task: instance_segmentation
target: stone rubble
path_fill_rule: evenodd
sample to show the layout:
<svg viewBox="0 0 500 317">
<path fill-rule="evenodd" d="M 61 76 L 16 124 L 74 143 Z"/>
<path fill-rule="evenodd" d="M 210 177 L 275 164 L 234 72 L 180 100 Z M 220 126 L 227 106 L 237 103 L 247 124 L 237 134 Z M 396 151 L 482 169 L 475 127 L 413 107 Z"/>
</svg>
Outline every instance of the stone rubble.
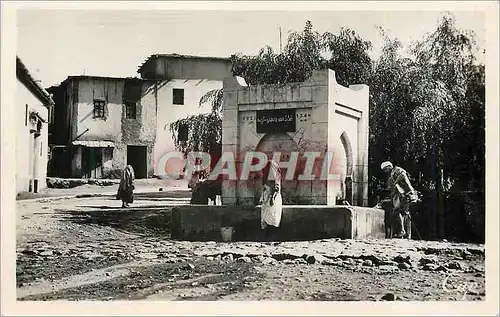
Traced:
<svg viewBox="0 0 500 317">
<path fill-rule="evenodd" d="M 388 242 L 383 240 L 367 240 L 359 241 L 332 239 L 316 241 L 287 242 L 276 243 L 254 242 L 234 242 L 230 243 L 157 240 L 140 242 L 128 245 L 124 244 L 118 245 L 113 241 L 102 241 L 93 245 L 61 245 L 57 248 L 44 242 L 34 242 L 17 251 L 18 260 L 25 261 L 29 259 L 34 262 L 53 260 L 57 257 L 73 257 L 92 262 L 104 258 L 111 259 L 128 258 L 138 260 L 151 260 L 160 259 L 168 263 L 172 263 L 189 261 L 193 257 L 203 257 L 211 261 L 251 263 L 258 263 L 264 265 L 317 265 L 347 267 L 366 270 L 377 267 L 382 274 L 399 270 L 418 270 L 444 272 L 457 271 L 479 273 L 484 272 L 484 268 L 466 267 L 456 258 L 465 259 L 484 254 L 484 246 L 476 247 L 446 244 L 438 242 L 408 241 L 403 240 L 395 242 L 391 241 L 396 247 L 387 248 Z M 449 260 L 438 260 L 443 256 L 447 256 Z"/>
</svg>

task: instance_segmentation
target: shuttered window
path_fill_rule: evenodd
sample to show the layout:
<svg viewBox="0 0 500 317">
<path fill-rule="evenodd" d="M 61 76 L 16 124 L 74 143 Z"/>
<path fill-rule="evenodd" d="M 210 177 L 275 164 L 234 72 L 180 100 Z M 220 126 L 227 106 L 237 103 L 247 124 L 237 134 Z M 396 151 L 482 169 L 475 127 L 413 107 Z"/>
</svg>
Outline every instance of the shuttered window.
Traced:
<svg viewBox="0 0 500 317">
<path fill-rule="evenodd" d="M 104 118 L 105 116 L 105 101 L 103 100 L 94 99 L 94 108 L 93 110 L 94 118 Z"/>
</svg>

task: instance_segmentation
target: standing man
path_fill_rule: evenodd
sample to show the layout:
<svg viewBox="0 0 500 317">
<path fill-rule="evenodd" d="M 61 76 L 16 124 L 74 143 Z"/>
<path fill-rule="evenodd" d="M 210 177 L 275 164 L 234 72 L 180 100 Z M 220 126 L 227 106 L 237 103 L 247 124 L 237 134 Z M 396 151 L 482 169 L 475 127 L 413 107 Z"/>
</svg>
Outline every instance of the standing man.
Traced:
<svg viewBox="0 0 500 317">
<path fill-rule="evenodd" d="M 410 182 L 406 171 L 400 167 L 394 167 L 392 163 L 388 161 L 381 163 L 381 169 L 389 175 L 387 183 L 387 187 L 390 192 L 390 196 L 392 203 L 393 211 L 390 223 L 394 226 L 395 238 L 404 238 L 411 239 L 411 219 L 410 210 L 411 204 L 418 201 L 418 197 L 417 193 L 412 186 Z"/>
</svg>

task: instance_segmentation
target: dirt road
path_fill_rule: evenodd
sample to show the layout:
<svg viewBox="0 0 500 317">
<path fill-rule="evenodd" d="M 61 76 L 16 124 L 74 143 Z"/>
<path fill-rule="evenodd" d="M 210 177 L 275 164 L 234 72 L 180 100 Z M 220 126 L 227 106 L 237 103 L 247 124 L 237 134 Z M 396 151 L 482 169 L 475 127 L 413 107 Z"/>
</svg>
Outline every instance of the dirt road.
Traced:
<svg viewBox="0 0 500 317">
<path fill-rule="evenodd" d="M 280 243 L 240 242 L 226 243 L 173 241 L 169 239 L 170 206 L 189 203 L 190 192 L 185 190 L 172 191 L 138 195 L 132 208 L 122 210 L 120 202 L 108 197 L 49 200 L 51 199 L 17 201 L 17 296 L 19 300 L 105 300 L 124 299 L 147 300 L 316 300 L 320 301 L 401 300 L 485 300 L 484 246 L 480 245 L 394 240 L 367 240 L 359 241 L 332 239 L 308 242 L 286 242 Z"/>
</svg>

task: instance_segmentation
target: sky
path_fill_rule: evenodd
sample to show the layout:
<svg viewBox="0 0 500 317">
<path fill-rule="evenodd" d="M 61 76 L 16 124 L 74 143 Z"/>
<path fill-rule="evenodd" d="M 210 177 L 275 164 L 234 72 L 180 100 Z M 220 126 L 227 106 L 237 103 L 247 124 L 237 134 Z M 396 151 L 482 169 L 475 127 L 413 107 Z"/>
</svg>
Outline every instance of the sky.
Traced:
<svg viewBox="0 0 500 317">
<path fill-rule="evenodd" d="M 327 31 L 335 33 L 342 27 L 352 28 L 365 40 L 372 42 L 372 56 L 377 58 L 381 45 L 381 36 L 376 26 L 382 27 L 391 37 L 397 37 L 406 48 L 413 41 L 422 39 L 424 35 L 435 30 L 439 19 L 444 13 L 436 11 L 372 11 L 366 12 L 354 11 L 281 11 L 154 11 L 92 10 L 22 9 L 17 11 L 17 53 L 33 75 L 45 87 L 56 85 L 71 75 L 85 75 L 123 77 L 137 76 L 137 69 L 151 54 L 168 53 L 227 57 L 234 53 L 255 54 L 267 44 L 279 52 L 279 27 L 281 27 L 283 44 L 289 31 L 301 31 L 308 19 L 312 22 L 314 28 L 321 33 Z M 484 16 L 482 12 L 458 11 L 454 13 L 457 27 L 474 31 L 481 53 L 485 46 Z"/>
</svg>

